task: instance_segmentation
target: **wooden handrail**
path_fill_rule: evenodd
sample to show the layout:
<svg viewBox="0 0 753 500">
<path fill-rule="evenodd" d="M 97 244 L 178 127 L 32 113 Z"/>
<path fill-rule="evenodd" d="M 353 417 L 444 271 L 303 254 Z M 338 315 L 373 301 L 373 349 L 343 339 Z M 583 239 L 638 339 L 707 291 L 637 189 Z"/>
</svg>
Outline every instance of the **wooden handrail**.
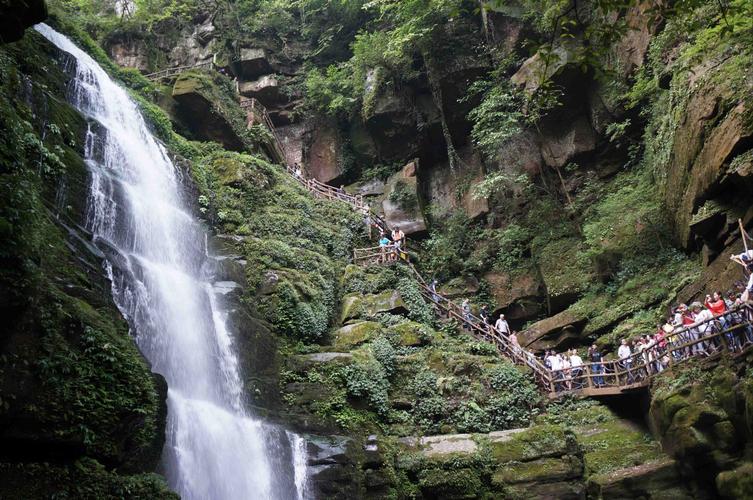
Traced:
<svg viewBox="0 0 753 500">
<path fill-rule="evenodd" d="M 176 75 L 188 70 L 195 69 L 206 67 L 213 67 L 213 61 L 204 61 L 192 65 L 188 65 L 169 68 L 145 75 L 146 78 L 152 81 L 159 80 L 163 78 L 168 78 Z"/>
</svg>

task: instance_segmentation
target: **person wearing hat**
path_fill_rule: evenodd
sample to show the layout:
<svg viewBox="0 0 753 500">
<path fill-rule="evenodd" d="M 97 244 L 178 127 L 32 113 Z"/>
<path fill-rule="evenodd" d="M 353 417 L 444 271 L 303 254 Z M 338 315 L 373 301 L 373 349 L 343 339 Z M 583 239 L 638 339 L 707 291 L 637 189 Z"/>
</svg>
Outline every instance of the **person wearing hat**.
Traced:
<svg viewBox="0 0 753 500">
<path fill-rule="evenodd" d="M 740 254 L 732 254 L 730 257 L 731 260 L 740 264 L 744 267 L 748 275 L 748 279 L 746 287 L 741 298 L 742 302 L 747 302 L 750 294 L 753 290 L 753 250 L 747 250 Z"/>
</svg>

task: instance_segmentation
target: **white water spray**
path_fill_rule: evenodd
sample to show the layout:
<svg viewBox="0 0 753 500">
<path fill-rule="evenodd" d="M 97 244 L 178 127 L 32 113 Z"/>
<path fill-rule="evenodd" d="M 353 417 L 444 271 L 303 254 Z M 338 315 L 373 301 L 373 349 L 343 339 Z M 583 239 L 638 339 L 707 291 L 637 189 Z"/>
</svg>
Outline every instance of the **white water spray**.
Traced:
<svg viewBox="0 0 753 500">
<path fill-rule="evenodd" d="M 222 284 L 212 284 L 210 257 L 206 252 L 206 233 L 183 201 L 179 174 L 162 145 L 151 135 L 136 104 L 93 59 L 48 25 L 37 25 L 36 30 L 73 58 L 70 102 L 91 121 L 85 142 L 85 159 L 90 170 L 91 188 L 88 203 L 87 226 L 108 258 L 107 269 L 112 278 L 114 299 L 130 325 L 140 348 L 155 370 L 168 381 L 168 422 L 163 462 L 170 485 L 186 499 L 288 499 L 304 497 L 306 479 L 305 454 L 302 438 L 253 418 L 245 411 L 241 378 L 223 303 Z"/>
</svg>

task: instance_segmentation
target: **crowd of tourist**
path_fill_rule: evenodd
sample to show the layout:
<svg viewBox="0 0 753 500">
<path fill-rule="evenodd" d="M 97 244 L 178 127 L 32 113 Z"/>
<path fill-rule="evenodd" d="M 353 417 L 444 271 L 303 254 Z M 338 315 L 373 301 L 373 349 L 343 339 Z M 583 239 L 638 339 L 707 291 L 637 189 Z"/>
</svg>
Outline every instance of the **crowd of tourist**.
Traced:
<svg viewBox="0 0 753 500">
<path fill-rule="evenodd" d="M 749 309 L 741 306 L 746 303 L 748 288 L 743 281 L 735 283 L 735 288 L 723 294 L 718 291 L 706 295 L 703 303 L 696 301 L 689 304 L 680 303 L 672 307 L 666 321 L 658 323 L 655 332 L 621 340 L 615 356 L 610 359 L 594 344 L 581 356 L 577 349 L 570 349 L 563 353 L 547 350 L 541 360 L 535 360 L 533 354 L 520 346 L 517 333 L 511 327 L 502 313 L 492 325 L 491 315 L 486 305 L 481 306 L 476 317 L 472 312 L 470 301 L 466 298 L 461 303 L 459 313 L 462 317 L 462 326 L 469 331 L 475 327 L 490 333 L 494 330 L 505 339 L 508 347 L 531 366 L 539 361 L 551 372 L 555 391 L 568 391 L 589 387 L 622 386 L 638 383 L 669 368 L 671 364 L 693 357 L 710 357 L 722 351 L 740 352 L 753 343 L 753 315 Z M 437 282 L 434 278 L 429 285 L 432 300 L 438 304 L 445 299 L 437 293 Z M 753 250 L 749 261 L 753 262 Z"/>
<path fill-rule="evenodd" d="M 589 347 L 586 356 L 587 368 L 575 348 L 560 354 L 550 350 L 544 353 L 544 364 L 552 373 L 556 391 L 567 391 L 591 386 L 597 387 L 635 384 L 667 369 L 670 365 L 691 357 L 710 357 L 722 351 L 739 352 L 753 343 L 753 317 L 749 309 L 742 307 L 744 295 L 747 288 L 743 282 L 737 282 L 734 289 L 724 294 L 718 291 L 706 296 L 703 303 L 697 301 L 690 304 L 678 304 L 673 307 L 666 321 L 658 324 L 655 333 L 621 339 L 615 359 L 607 360 L 596 345 Z"/>
</svg>

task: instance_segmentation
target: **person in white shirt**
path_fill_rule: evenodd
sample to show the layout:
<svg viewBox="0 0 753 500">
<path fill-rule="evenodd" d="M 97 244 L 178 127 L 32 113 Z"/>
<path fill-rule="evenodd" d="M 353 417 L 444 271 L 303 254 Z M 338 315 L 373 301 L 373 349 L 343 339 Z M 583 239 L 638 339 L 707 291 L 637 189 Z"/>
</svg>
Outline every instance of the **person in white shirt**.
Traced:
<svg viewBox="0 0 753 500">
<path fill-rule="evenodd" d="M 510 328 L 508 323 L 505 318 L 505 314 L 500 314 L 500 315 L 494 326 L 497 331 L 503 335 L 507 336 L 510 332 Z"/>
<path fill-rule="evenodd" d="M 633 376 L 631 370 L 630 371 L 632 361 L 631 356 L 632 353 L 626 339 L 622 339 L 620 348 L 618 350 L 618 356 L 620 360 L 622 366 L 627 372 L 627 383 L 629 384 L 633 382 Z"/>
<path fill-rule="evenodd" d="M 714 318 L 713 313 L 709 310 L 705 308 L 698 302 L 695 302 L 690 306 L 693 313 L 694 324 L 690 327 L 696 332 L 696 338 L 700 339 L 713 333 L 713 325 L 712 321 Z M 708 348 L 710 347 L 707 342 L 698 342 L 691 347 L 693 354 L 699 354 L 708 355 Z"/>
<path fill-rule="evenodd" d="M 562 370 L 565 381 L 565 385 L 568 391 L 572 389 L 571 366 L 570 360 L 568 356 L 564 354 L 560 354 Z"/>
<path fill-rule="evenodd" d="M 572 371 L 572 377 L 575 382 L 576 386 L 582 387 L 582 382 L 583 381 L 579 380 L 582 373 L 582 369 L 583 363 L 582 358 L 580 357 L 575 349 L 572 349 L 570 355 L 570 363 Z"/>
<path fill-rule="evenodd" d="M 549 357 L 550 365 L 553 376 L 555 383 L 555 391 L 561 390 L 561 385 L 559 382 L 563 379 L 562 364 L 559 356 L 553 353 Z"/>
</svg>

